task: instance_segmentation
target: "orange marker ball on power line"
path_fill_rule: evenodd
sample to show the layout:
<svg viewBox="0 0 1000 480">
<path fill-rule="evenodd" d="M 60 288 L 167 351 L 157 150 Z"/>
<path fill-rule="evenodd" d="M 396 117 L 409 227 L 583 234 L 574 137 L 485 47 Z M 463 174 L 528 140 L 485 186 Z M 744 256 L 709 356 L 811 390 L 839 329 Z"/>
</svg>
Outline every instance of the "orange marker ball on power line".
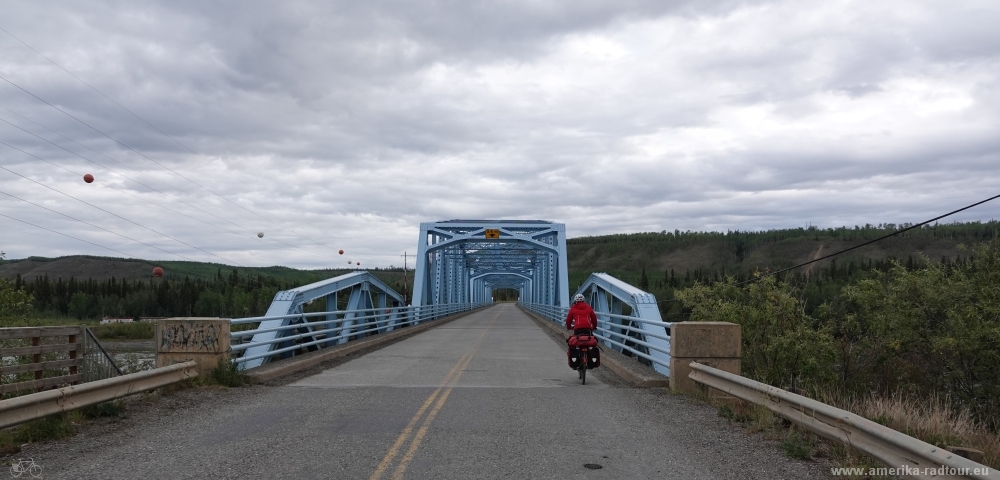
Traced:
<svg viewBox="0 0 1000 480">
<path fill-rule="evenodd" d="M 94 180 L 94 179 L 93 175 L 88 173 L 83 176 L 84 181 L 89 184 L 90 182 L 91 184 Z"/>
<path fill-rule="evenodd" d="M 164 273 L 164 270 L 160 267 L 155 267 L 152 272 L 153 276 L 156 277 L 162 277 Z"/>
<path fill-rule="evenodd" d="M 340 249 L 342 250 L 339 250 L 339 254 L 342 255 L 344 254 L 344 250 Z"/>
</svg>

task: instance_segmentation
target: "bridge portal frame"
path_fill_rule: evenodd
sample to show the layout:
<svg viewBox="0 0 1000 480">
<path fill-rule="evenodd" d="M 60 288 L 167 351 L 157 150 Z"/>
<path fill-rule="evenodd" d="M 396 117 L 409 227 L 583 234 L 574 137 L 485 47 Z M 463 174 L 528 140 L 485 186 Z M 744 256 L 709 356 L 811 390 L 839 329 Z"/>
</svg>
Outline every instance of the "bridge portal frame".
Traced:
<svg viewBox="0 0 1000 480">
<path fill-rule="evenodd" d="M 413 306 L 475 301 L 476 297 L 485 299 L 485 292 L 493 289 L 484 279 L 486 273 L 512 274 L 521 281 L 506 283 L 519 288 L 523 299 L 532 303 L 567 307 L 569 303 L 568 270 L 565 224 L 540 220 L 452 220 L 421 223 L 413 292 Z"/>
</svg>

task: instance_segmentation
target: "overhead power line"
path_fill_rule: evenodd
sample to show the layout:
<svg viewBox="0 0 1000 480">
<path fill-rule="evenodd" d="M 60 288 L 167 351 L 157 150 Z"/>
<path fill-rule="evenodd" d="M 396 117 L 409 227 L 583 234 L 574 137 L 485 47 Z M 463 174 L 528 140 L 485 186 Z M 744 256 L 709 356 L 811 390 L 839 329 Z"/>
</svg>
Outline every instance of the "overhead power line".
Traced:
<svg viewBox="0 0 1000 480">
<path fill-rule="evenodd" d="M 39 182 L 19 173 L 2 166 L 0 166 L 1 169 L 13 174 L 45 188 L 53 191 L 99 210 L 157 234 L 170 239 L 194 249 L 239 266 L 243 266 L 236 262 L 188 243 L 166 234 L 114 213 L 81 199 Z M 0 140 L 0 144 L 5 145 L 13 149 L 40 160 L 45 160 L 30 153 L 1 141 Z"/>
<path fill-rule="evenodd" d="M 766 277 L 776 275 L 833 257 L 877 242 L 923 226 L 990 201 L 1000 198 L 1000 194 L 950 212 L 920 223 L 903 228 L 877 238 L 846 249 L 841 250 L 797 265 L 773 272 L 768 273 L 759 277 L 741 282 L 736 285 L 741 285 L 754 282 Z"/>
<path fill-rule="evenodd" d="M 156 249 L 171 255 L 174 255 L 188 261 L 197 261 L 192 259 L 150 244 L 113 231 L 95 224 L 76 218 L 72 216 L 35 203 L 12 194 L 0 191 L 0 194 L 2 194 L 34 206 L 73 220 L 107 232 L 134 242 L 139 243 L 148 247 Z"/>
<path fill-rule="evenodd" d="M 210 162 L 210 160 L 157 127 L 65 68 L 55 61 L 37 50 L 6 29 L 0 27 L 0 29 L 26 47 L 31 50 L 109 101 L 150 127 L 192 153 Z M 226 201 L 280 228 L 285 229 L 300 237 L 322 246 L 332 249 L 334 248 L 324 243 L 299 233 L 293 229 L 279 224 L 248 209 L 216 193 L 159 163 L 154 161 L 137 151 L 67 113 L 11 82 L 7 78 L 0 77 L 5 81 L 80 122 L 116 142 L 170 171 Z M 227 175 L 236 180 L 256 193 L 274 202 L 278 201 L 257 190 L 245 182 L 224 171 Z"/>
<path fill-rule="evenodd" d="M 86 243 L 124 255 L 127 257 L 138 258 L 134 255 L 126 253 L 116 249 L 85 240 L 44 227 L 13 217 L 0 213 L 0 216 L 44 230 L 76 240 Z"/>
<path fill-rule="evenodd" d="M 83 156 L 58 144 L 25 129 L 0 117 L 0 121 L 20 130 L 84 160 L 98 166 L 135 183 L 169 198 L 229 224 L 252 233 L 254 231 L 210 212 L 156 188 L 146 184 L 93 160 Z M 102 182 L 97 183 L 138 199 L 219 229 L 245 239 L 244 235 L 159 204 Z M 100 152 L 96 151 L 44 126 L 37 123 L 1 105 L 0 107 L 50 132 L 68 140 L 110 160 L 120 164 L 120 162 Z M 326 257 L 299 248 L 286 242 L 276 239 L 272 242 L 280 243 L 294 250 L 328 260 L 335 257 Z M 35 157 L 42 161 L 61 169 L 79 175 L 78 171 L 74 172 L 52 162 L 39 157 Z M 267 243 L 274 245 L 271 241 L 263 240 Z"/>
<path fill-rule="evenodd" d="M 117 249 L 86 240 L 45 227 L 1 213 L 0 216 L 59 235 L 76 240 L 124 255 L 126 257 L 147 261 L 155 265 L 155 262 L 143 259 L 135 255 L 124 252 Z M 216 276 L 203 274 L 195 272 L 189 270 L 179 269 L 175 265 L 169 269 L 168 274 L 175 270 L 179 270 L 184 275 L 207 280 L 213 280 L 218 278 Z M 239 285 L 253 290 L 254 286 L 244 283 L 236 282 L 235 285 Z M 198 262 L 192 260 L 193 263 L 202 263 Z M 223 281 L 229 281 L 227 278 Z"/>
<path fill-rule="evenodd" d="M 991 201 L 1000 198 L 1000 194 L 966 206 L 911 226 L 897 230 L 885 235 L 839 251 L 780 270 L 773 272 L 769 272 L 754 278 L 735 284 L 740 286 L 755 282 L 768 277 L 776 275 L 815 263 L 880 241 L 920 227 Z M 657 303 L 664 303 L 678 301 L 677 297 L 660 301 Z"/>
</svg>

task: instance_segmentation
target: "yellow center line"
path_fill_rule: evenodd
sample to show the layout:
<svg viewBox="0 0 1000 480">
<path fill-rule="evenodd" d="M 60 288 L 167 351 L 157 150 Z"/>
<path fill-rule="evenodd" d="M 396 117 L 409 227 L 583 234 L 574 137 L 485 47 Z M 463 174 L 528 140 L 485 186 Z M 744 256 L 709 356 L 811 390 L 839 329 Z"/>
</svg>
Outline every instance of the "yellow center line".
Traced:
<svg viewBox="0 0 1000 480">
<path fill-rule="evenodd" d="M 419 446 L 427 432 L 429 426 L 445 403 L 453 388 L 456 385 L 478 349 L 482 340 L 502 311 L 502 309 L 491 321 L 487 327 L 474 344 L 472 351 L 472 355 L 467 358 L 464 365 L 453 379 L 425 420 L 424 421 L 393 474 L 392 480 L 400 480 L 408 465 L 413 458 Z"/>
<path fill-rule="evenodd" d="M 485 330 L 469 349 L 452 368 L 436 390 L 429 396 L 398 437 L 368 480 L 379 480 L 388 467 L 398 454 L 401 447 L 409 438 L 415 425 L 446 386 L 449 386 L 442 398 L 435 407 L 429 419 L 434 417 L 444 402 L 451 390 L 450 386 L 456 383 L 470 362 L 486 332 Z M 403 472 L 398 467 L 392 478 L 398 478 Z M 411 449 L 414 453 L 416 449 L 412 444 L 406 454 L 412 459 Z M 487 332 L 501 312 L 503 308 L 491 321 L 487 328 Z M 425 421 L 420 430 L 425 431 L 429 421 Z M 405 471 L 405 466 L 401 465 Z"/>
<path fill-rule="evenodd" d="M 455 364 L 436 390 L 429 396 L 398 437 L 369 479 L 370 480 L 378 480 L 394 459 L 402 446 L 408 438 L 414 427 L 424 413 L 455 374 L 463 364 L 467 357 L 471 357 L 471 352 L 468 352 Z"/>
</svg>

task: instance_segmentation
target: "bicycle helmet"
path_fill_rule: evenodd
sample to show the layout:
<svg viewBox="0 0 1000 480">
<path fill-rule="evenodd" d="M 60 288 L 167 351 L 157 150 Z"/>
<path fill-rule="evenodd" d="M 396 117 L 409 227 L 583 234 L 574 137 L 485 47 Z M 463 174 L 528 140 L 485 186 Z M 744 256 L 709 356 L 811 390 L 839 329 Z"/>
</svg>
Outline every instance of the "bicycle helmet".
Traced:
<svg viewBox="0 0 1000 480">
<path fill-rule="evenodd" d="M 573 299 L 573 303 L 585 302 L 585 297 L 581 294 L 576 294 Z"/>
</svg>

